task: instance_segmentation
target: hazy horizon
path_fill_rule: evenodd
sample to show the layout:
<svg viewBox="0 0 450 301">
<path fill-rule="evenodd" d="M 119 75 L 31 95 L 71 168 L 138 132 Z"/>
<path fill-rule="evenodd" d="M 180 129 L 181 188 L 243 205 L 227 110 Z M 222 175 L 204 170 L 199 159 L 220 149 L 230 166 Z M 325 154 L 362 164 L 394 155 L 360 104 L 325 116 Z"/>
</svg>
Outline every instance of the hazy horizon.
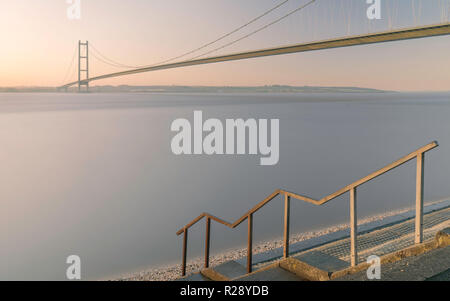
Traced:
<svg viewBox="0 0 450 301">
<path fill-rule="evenodd" d="M 204 88 L 208 89 L 213 88 L 228 88 L 255 89 L 269 87 L 267 88 L 276 87 L 301 88 L 322 89 L 336 89 L 335 93 L 339 93 L 338 89 L 343 89 L 347 88 L 351 89 L 360 90 L 367 92 L 373 91 L 374 92 L 383 92 L 406 93 L 441 93 L 450 92 L 450 89 L 444 90 L 417 90 L 413 91 L 407 90 L 387 90 L 370 87 L 354 86 L 349 85 L 333 86 L 300 85 L 276 84 L 250 85 L 180 85 L 176 84 L 158 85 L 144 85 L 117 84 L 115 85 L 94 85 L 90 86 L 90 92 L 96 92 L 96 89 L 113 88 L 190 88 Z M 40 91 L 32 91 L 32 89 L 56 89 L 59 87 L 53 86 L 0 86 L 0 93 L 5 93 L 38 92 Z M 78 90 L 78 86 L 74 86 L 69 89 Z M 12 89 L 9 91 L 6 89 Z M 300 94 L 302 91 L 299 91 Z"/>
</svg>

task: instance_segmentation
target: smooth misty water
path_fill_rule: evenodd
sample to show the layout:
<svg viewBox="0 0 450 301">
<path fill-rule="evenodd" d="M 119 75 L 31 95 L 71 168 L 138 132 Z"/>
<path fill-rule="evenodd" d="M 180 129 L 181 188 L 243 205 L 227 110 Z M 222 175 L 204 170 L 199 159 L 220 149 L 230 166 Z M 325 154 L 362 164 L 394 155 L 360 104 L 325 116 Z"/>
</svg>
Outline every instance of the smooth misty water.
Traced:
<svg viewBox="0 0 450 301">
<path fill-rule="evenodd" d="M 232 221 L 276 189 L 281 188 L 319 198 L 336 190 L 433 140 L 438 140 L 441 146 L 427 155 L 425 193 L 427 200 L 450 196 L 450 93 L 435 94 L 241 94 L 102 94 L 98 95 L 54 94 L 0 94 L 0 245 L 0 279 L 65 279 L 66 257 L 74 253 L 82 258 L 82 279 L 96 279 L 179 261 L 182 241 L 174 232 L 200 213 L 206 211 Z M 280 160 L 278 166 L 259 166 L 259 156 L 174 156 L 170 149 L 170 123 L 177 118 L 193 119 L 193 110 L 204 110 L 204 118 L 280 118 Z M 358 196 L 359 217 L 413 205 L 415 192 L 415 161 L 361 187 Z M 295 201 L 292 205 L 292 232 L 318 229 L 348 220 L 348 196 L 344 195 L 321 208 Z M 280 198 L 255 216 L 255 241 L 277 237 L 282 233 L 282 202 Z M 246 244 L 245 224 L 233 232 L 213 223 L 212 230 L 212 253 Z M 204 227 L 203 221 L 190 231 L 189 257 L 202 254 Z"/>
</svg>

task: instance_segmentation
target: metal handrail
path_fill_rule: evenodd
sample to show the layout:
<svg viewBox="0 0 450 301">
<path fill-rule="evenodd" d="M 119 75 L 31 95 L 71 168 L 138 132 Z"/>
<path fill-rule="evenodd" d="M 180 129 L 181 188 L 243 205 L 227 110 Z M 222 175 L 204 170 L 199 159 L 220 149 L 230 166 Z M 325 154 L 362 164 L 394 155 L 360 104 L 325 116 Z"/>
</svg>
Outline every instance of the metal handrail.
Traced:
<svg viewBox="0 0 450 301">
<path fill-rule="evenodd" d="M 357 266 L 357 259 L 356 241 L 357 231 L 356 200 L 357 198 L 356 189 L 360 186 L 416 158 L 417 158 L 416 183 L 416 208 L 415 241 L 416 245 L 423 242 L 423 209 L 424 161 L 424 153 L 439 146 L 438 142 L 434 141 L 380 169 L 354 182 L 319 200 L 280 189 L 275 191 L 265 199 L 251 209 L 240 218 L 233 223 L 228 222 L 222 219 L 207 213 L 203 213 L 179 230 L 176 235 L 184 234 L 183 244 L 182 267 L 182 276 L 186 275 L 186 266 L 188 229 L 206 217 L 205 261 L 204 267 L 208 269 L 209 265 L 210 235 L 210 224 L 212 220 L 233 229 L 248 219 L 248 239 L 247 262 L 247 272 L 252 273 L 252 248 L 253 226 L 253 214 L 259 210 L 272 200 L 279 195 L 285 195 L 284 234 L 284 245 L 283 258 L 289 257 L 289 229 L 290 207 L 290 199 L 292 198 L 314 204 L 320 206 L 342 195 L 347 192 L 350 192 L 350 225 L 351 233 L 350 237 L 351 243 L 351 266 Z"/>
</svg>

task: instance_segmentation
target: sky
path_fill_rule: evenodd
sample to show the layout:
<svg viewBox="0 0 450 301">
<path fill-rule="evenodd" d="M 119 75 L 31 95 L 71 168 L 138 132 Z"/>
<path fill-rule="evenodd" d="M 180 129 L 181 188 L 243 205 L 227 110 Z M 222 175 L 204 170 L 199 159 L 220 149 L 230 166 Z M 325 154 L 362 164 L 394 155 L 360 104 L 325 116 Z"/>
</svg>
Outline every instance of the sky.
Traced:
<svg viewBox="0 0 450 301">
<path fill-rule="evenodd" d="M 70 20 L 67 14 L 70 0 L 0 0 L 0 86 L 57 86 L 76 79 L 76 62 L 71 64 L 79 40 L 87 41 L 108 58 L 126 65 L 149 65 L 187 52 L 213 40 L 247 22 L 278 4 L 284 0 L 126 0 L 81 0 L 81 19 Z M 414 40 L 295 54 L 153 72 L 97 81 L 94 85 L 172 85 L 243 86 L 280 84 L 304 86 L 352 86 L 403 91 L 450 91 L 450 36 Z M 450 11 L 450 0 L 382 0 L 382 19 L 369 21 L 366 15 L 368 5 L 365 0 L 317 0 L 313 4 L 278 23 L 232 46 L 213 53 L 214 55 L 344 36 L 412 26 L 448 22 Z M 307 2 L 307 0 L 290 0 L 281 7 L 242 30 L 204 50 L 208 51 L 240 37 L 284 15 Z M 125 69 L 108 66 L 90 55 L 90 75 L 95 76 Z"/>
</svg>

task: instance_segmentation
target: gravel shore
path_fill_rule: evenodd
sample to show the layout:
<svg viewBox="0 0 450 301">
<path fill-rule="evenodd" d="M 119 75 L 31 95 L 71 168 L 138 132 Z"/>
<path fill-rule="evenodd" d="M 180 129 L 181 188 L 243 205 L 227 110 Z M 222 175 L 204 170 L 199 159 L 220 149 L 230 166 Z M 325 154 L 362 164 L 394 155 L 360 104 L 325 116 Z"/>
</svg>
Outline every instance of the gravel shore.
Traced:
<svg viewBox="0 0 450 301">
<path fill-rule="evenodd" d="M 170 281 L 180 278 L 180 263 L 175 263 L 170 265 L 154 268 L 153 268 L 129 275 L 125 275 L 112 280 L 127 281 Z M 291 235 L 290 242 L 292 244 L 312 238 L 343 230 L 348 228 L 348 224 L 341 224 L 315 231 L 295 234 Z M 236 260 L 246 256 L 247 248 L 241 248 L 211 257 L 210 262 L 211 267 L 218 265 L 231 260 Z M 253 250 L 254 254 L 263 252 L 279 248 L 283 246 L 281 236 L 279 239 L 263 242 L 254 246 Z M 381 220 L 388 217 L 404 213 L 412 209 L 413 208 L 405 208 L 399 210 L 393 211 L 378 215 L 376 215 L 360 220 L 358 224 L 364 224 L 375 221 Z M 189 259 L 187 264 L 186 271 L 187 275 L 197 272 L 203 268 L 204 257 L 199 257 L 197 258 Z M 427 203 L 429 205 L 437 202 Z"/>
</svg>

